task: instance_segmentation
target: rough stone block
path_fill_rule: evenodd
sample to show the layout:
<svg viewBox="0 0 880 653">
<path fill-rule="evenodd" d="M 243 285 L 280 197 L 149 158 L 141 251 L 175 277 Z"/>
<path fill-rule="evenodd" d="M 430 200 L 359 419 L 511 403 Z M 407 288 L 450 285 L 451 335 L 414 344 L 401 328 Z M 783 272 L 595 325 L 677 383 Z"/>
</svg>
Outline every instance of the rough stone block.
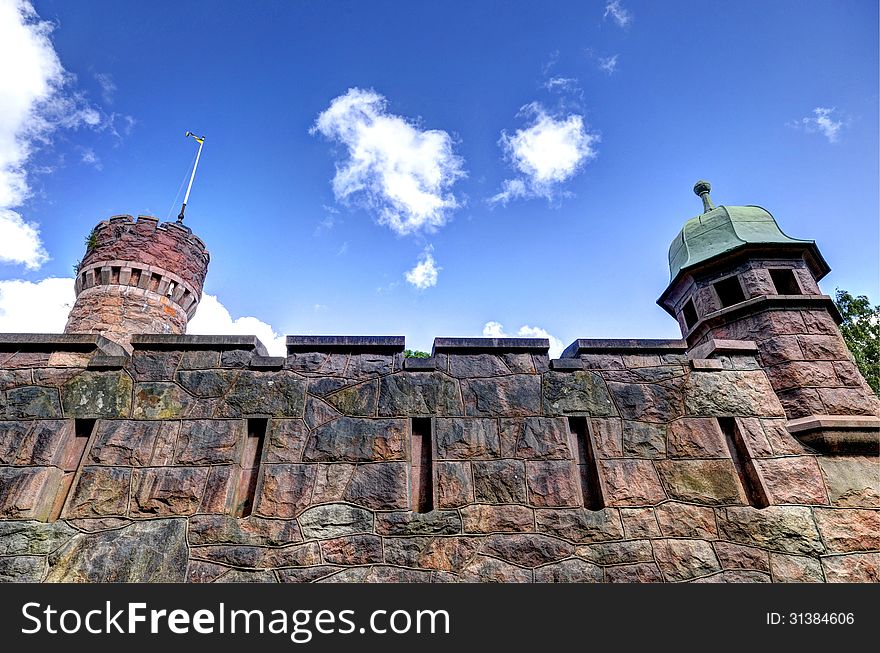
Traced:
<svg viewBox="0 0 880 653">
<path fill-rule="evenodd" d="M 546 415 L 579 414 L 586 414 L 597 417 L 610 417 L 618 414 L 602 376 L 595 372 L 578 370 L 571 372 L 549 372 L 544 375 L 544 387 L 543 392 L 544 408 Z"/>
<path fill-rule="evenodd" d="M 844 507 L 869 507 L 880 508 L 880 461 L 877 457 L 863 456 L 848 456 L 844 457 L 820 457 L 818 460 L 832 504 Z"/>
<path fill-rule="evenodd" d="M 622 417 L 631 420 L 651 422 L 666 422 L 677 418 L 683 415 L 683 408 L 682 393 L 677 384 L 670 382 L 663 382 L 654 384 L 609 382 L 608 386 Z"/>
<path fill-rule="evenodd" d="M 480 503 L 497 503 L 501 504 L 514 503 L 526 503 L 526 477 L 524 463 L 518 460 L 505 459 L 493 461 L 477 461 L 472 463 L 474 480 L 475 500 Z"/>
<path fill-rule="evenodd" d="M 757 459 L 754 463 L 761 477 L 770 502 L 774 504 L 828 504 L 828 498 L 815 456 L 789 456 L 781 458 Z"/>
<path fill-rule="evenodd" d="M 748 503 L 732 460 L 728 459 L 716 460 L 674 460 L 658 461 L 657 467 L 668 497 L 680 500 L 711 505 L 742 505 Z"/>
<path fill-rule="evenodd" d="M 436 510 L 426 513 L 402 512 L 386 512 L 377 514 L 376 532 L 381 535 L 404 536 L 433 535 L 456 535 L 462 533 L 462 521 L 458 512 Z"/>
<path fill-rule="evenodd" d="M 494 558 L 482 556 L 477 556 L 461 571 L 461 579 L 465 582 L 497 582 L 501 583 L 522 582 L 533 582 L 533 575 L 531 570 L 524 569 Z"/>
<path fill-rule="evenodd" d="M 127 468 L 95 466 L 84 466 L 68 500 L 64 514 L 65 518 L 113 516 L 125 516 L 128 510 L 131 470 Z"/>
<path fill-rule="evenodd" d="M 182 465 L 200 465 L 238 462 L 240 458 L 245 436 L 245 423 L 240 420 L 183 420 L 181 424 L 175 451 L 175 463 Z"/>
<path fill-rule="evenodd" d="M 96 464 L 109 465 L 146 466 L 151 464 L 162 465 L 171 463 L 170 459 L 164 459 L 163 450 L 167 447 L 173 448 L 179 427 L 177 423 L 146 421 L 114 420 L 100 420 L 96 426 L 93 442 L 87 453 L 87 460 Z"/>
<path fill-rule="evenodd" d="M 655 507 L 656 518 L 663 535 L 667 537 L 683 537 L 707 539 L 716 539 L 717 531 L 714 510 L 709 507 L 677 502 L 666 502 Z"/>
<path fill-rule="evenodd" d="M 824 583 L 825 579 L 820 560 L 807 556 L 796 556 L 778 553 L 770 553 L 770 568 L 773 581 L 779 583 Z"/>
<path fill-rule="evenodd" d="M 602 568 L 579 559 L 571 559 L 537 568 L 534 572 L 534 581 L 540 583 L 594 583 L 603 582 L 604 576 Z"/>
<path fill-rule="evenodd" d="M 55 467 L 0 467 L 0 517 L 8 519 L 32 519 L 44 521 L 48 518 L 55 500 L 56 492 L 65 472 Z"/>
<path fill-rule="evenodd" d="M 545 535 L 535 534 L 502 534 L 489 536 L 484 540 L 481 553 L 524 567 L 533 567 L 559 561 L 568 557 L 574 553 L 574 545 Z"/>
<path fill-rule="evenodd" d="M 262 516 L 287 518 L 294 517 L 309 505 L 316 472 L 316 466 L 305 464 L 266 464 L 264 468 L 261 483 L 258 487 L 254 512 Z"/>
<path fill-rule="evenodd" d="M 469 379 L 461 381 L 461 390 L 464 402 L 465 414 L 478 417 L 515 416 L 541 415 L 541 376 L 518 374 L 490 379 Z"/>
<path fill-rule="evenodd" d="M 791 506 L 780 507 L 772 506 L 762 509 L 747 507 L 718 508 L 716 514 L 720 537 L 731 541 L 784 553 L 816 555 L 824 552 L 824 547 L 812 515 L 810 508 Z"/>
<path fill-rule="evenodd" d="M 526 466 L 526 476 L 528 481 L 529 503 L 537 507 L 576 507 L 582 504 L 579 480 L 576 476 L 574 464 L 570 461 L 527 461 Z"/>
<path fill-rule="evenodd" d="M 847 555 L 822 557 L 821 561 L 825 576 L 827 582 L 860 583 L 880 583 L 880 553 L 873 552 L 871 553 L 860 553 Z"/>
<path fill-rule="evenodd" d="M 434 467 L 437 507 L 441 509 L 455 508 L 474 502 L 474 489 L 470 463 L 452 462 L 436 462 Z"/>
<path fill-rule="evenodd" d="M 665 458 L 667 453 L 667 426 L 663 425 L 625 420 L 623 424 L 622 433 L 623 449 L 624 455 L 639 458 Z"/>
<path fill-rule="evenodd" d="M 24 419 L 33 418 L 47 419 L 63 417 L 57 389 L 37 386 L 25 386 L 6 391 L 5 414 L 8 419 Z"/>
<path fill-rule="evenodd" d="M 382 510 L 409 509 L 407 473 L 407 464 L 398 462 L 357 465 L 345 493 L 345 500 L 373 509 Z"/>
<path fill-rule="evenodd" d="M 373 532 L 373 514 L 369 510 L 346 504 L 337 503 L 314 506 L 302 512 L 298 520 L 304 539 L 326 539 L 355 534 Z"/>
<path fill-rule="evenodd" d="M 603 486 L 607 492 L 605 499 L 610 505 L 621 506 L 640 506 L 657 504 L 667 498 L 653 464 L 647 460 L 623 459 L 598 460 L 598 468 L 604 482 Z"/>
<path fill-rule="evenodd" d="M 872 551 L 880 550 L 880 510 L 859 509 L 815 508 L 813 511 L 818 528 L 829 553 L 843 553 L 857 551 Z"/>
<path fill-rule="evenodd" d="M 657 540 L 653 541 L 653 546 L 655 558 L 665 578 L 674 582 L 693 579 L 720 571 L 721 568 L 712 546 L 707 542 L 700 540 Z"/>
<path fill-rule="evenodd" d="M 375 535 L 364 534 L 347 536 L 323 541 L 320 544 L 324 560 L 331 564 L 354 565 L 382 563 L 384 559 L 381 538 Z"/>
<path fill-rule="evenodd" d="M 315 429 L 310 436 L 303 455 L 304 460 L 316 462 L 364 462 L 394 460 L 401 460 L 405 457 L 407 430 L 406 421 L 401 419 L 373 419 L 342 417 Z"/>
<path fill-rule="evenodd" d="M 203 496 L 208 476 L 208 468 L 180 467 L 138 468 L 133 470 L 131 504 L 129 509 L 132 516 L 148 517 L 157 516 L 188 515 L 197 512 Z"/>
<path fill-rule="evenodd" d="M 341 501 L 354 472 L 356 465 L 350 464 L 333 463 L 335 464 L 317 465 L 314 488 L 312 495 L 312 503 L 333 502 Z"/>
<path fill-rule="evenodd" d="M 436 418 L 435 426 L 436 455 L 438 459 L 443 459 L 498 458 L 501 453 L 501 448 L 497 421 L 493 419 L 477 418 Z"/>
<path fill-rule="evenodd" d="M 535 515 L 532 509 L 518 505 L 498 505 L 494 506 L 478 504 L 471 504 L 461 509 L 461 513 L 464 531 L 470 533 L 519 532 L 533 532 L 535 528 Z"/>
<path fill-rule="evenodd" d="M 535 516 L 538 532 L 549 534 L 576 543 L 598 542 L 621 539 L 623 535 L 623 529 L 619 514 L 615 509 L 607 508 L 603 510 L 594 511 L 582 509 L 541 509 L 536 511 Z"/>
<path fill-rule="evenodd" d="M 668 453 L 670 458 L 725 458 L 730 456 L 725 438 L 716 419 L 712 418 L 687 417 L 671 422 L 669 426 L 668 443 Z"/>
<path fill-rule="evenodd" d="M 717 557 L 723 569 L 742 569 L 753 570 L 770 573 L 770 564 L 768 552 L 758 548 L 723 542 L 715 542 L 714 546 Z"/>
<path fill-rule="evenodd" d="M 457 416 L 463 414 L 462 401 L 458 386 L 458 382 L 441 372 L 402 372 L 380 378 L 378 414 L 383 417 L 394 416 Z"/>
<path fill-rule="evenodd" d="M 301 462 L 302 454 L 309 433 L 303 421 L 299 419 L 272 418 L 267 421 L 265 440 L 265 462 Z"/>
<path fill-rule="evenodd" d="M 128 417 L 132 406 L 132 379 L 125 371 L 110 371 L 106 372 L 84 371 L 63 385 L 61 392 L 61 398 L 66 417 L 85 418 L 120 418 Z"/>
<path fill-rule="evenodd" d="M 784 416 L 781 406 L 766 376 L 763 371 L 724 371 L 710 373 L 693 371 L 689 376 L 685 389 L 685 408 L 689 416 L 716 416 L 723 415 L 746 416 Z"/>
<path fill-rule="evenodd" d="M 500 433 L 502 455 L 530 459 L 571 459 L 572 455 L 569 444 L 570 434 L 566 418 L 528 417 L 516 419 L 501 419 Z"/>
</svg>

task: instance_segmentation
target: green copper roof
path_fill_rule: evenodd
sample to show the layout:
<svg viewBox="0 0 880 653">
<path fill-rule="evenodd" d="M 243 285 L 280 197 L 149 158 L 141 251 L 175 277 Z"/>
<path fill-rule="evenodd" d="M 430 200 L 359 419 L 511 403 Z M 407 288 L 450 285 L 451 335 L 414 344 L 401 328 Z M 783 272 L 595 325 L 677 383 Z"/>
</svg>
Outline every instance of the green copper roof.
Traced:
<svg viewBox="0 0 880 653">
<path fill-rule="evenodd" d="M 674 279 L 680 271 L 746 245 L 757 244 L 791 243 L 814 244 L 814 241 L 794 239 L 783 233 L 770 213 L 759 206 L 723 206 L 713 207 L 708 195 L 709 183 L 699 181 L 694 191 L 703 198 L 705 212 L 689 220 L 672 243 L 669 250 L 670 279 Z"/>
</svg>

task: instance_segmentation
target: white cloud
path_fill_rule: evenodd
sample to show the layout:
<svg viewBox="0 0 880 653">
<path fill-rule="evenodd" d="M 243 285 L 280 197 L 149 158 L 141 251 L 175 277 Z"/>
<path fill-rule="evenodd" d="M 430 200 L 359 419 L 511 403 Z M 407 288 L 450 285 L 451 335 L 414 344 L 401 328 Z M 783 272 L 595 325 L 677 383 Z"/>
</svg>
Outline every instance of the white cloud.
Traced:
<svg viewBox="0 0 880 653">
<path fill-rule="evenodd" d="M 19 280 L 0 280 L 0 333 L 62 333 L 65 327 L 69 311 L 75 299 L 74 286 L 74 278 L 52 278 L 34 282 Z"/>
<path fill-rule="evenodd" d="M 405 277 L 406 281 L 418 289 L 423 290 L 436 285 L 438 280 L 438 272 L 443 269 L 437 266 L 432 253 L 433 249 L 429 244 L 422 253 L 419 258 L 419 262 L 410 270 L 405 273 Z"/>
<path fill-rule="evenodd" d="M 53 132 L 60 128 L 75 129 L 82 126 L 101 128 L 102 114 L 89 104 L 81 93 L 70 90 L 75 80 L 63 67 L 50 39 L 54 25 L 39 18 L 31 4 L 24 0 L 1 0 L 0 5 L 0 213 L 0 262 L 25 264 L 28 268 L 37 268 L 48 259 L 41 243 L 38 226 L 27 221 L 13 209 L 21 205 L 31 194 L 26 163 L 38 147 L 50 144 Z"/>
<path fill-rule="evenodd" d="M 559 186 L 574 176 L 588 160 L 596 156 L 595 144 L 600 140 L 598 134 L 590 133 L 584 127 L 583 116 L 578 114 L 556 117 L 550 115 L 539 102 L 528 104 L 520 111 L 520 115 L 532 116 L 531 122 L 527 127 L 517 130 L 512 136 L 503 131 L 499 142 L 507 158 L 518 173 L 516 178 L 503 181 L 501 191 L 490 199 L 490 203 L 506 203 L 515 198 L 545 197 L 550 200 L 557 196 Z"/>
<path fill-rule="evenodd" d="M 792 124 L 792 126 L 802 128 L 809 132 L 814 133 L 818 132 L 823 134 L 830 144 L 838 141 L 839 133 L 846 125 L 836 108 L 817 107 L 813 111 L 813 115 L 805 117 Z"/>
<path fill-rule="evenodd" d="M 111 76 L 106 73 L 95 73 L 94 77 L 101 89 L 102 99 L 106 104 L 113 104 L 115 93 L 117 88 Z"/>
<path fill-rule="evenodd" d="M 286 355 L 285 337 L 277 333 L 272 326 L 255 317 L 245 317 L 233 318 L 227 308 L 214 295 L 203 294 L 195 316 L 188 324 L 187 334 L 213 335 L 255 335 L 266 347 L 272 356 L 282 356 Z"/>
<path fill-rule="evenodd" d="M 516 337 L 547 338 L 550 344 L 549 353 L 550 358 L 558 358 L 564 349 L 562 341 L 541 327 L 535 327 L 524 325 L 516 333 Z M 483 328 L 483 336 L 487 337 L 500 338 L 508 337 L 503 328 L 502 324 L 496 321 L 488 321 Z"/>
<path fill-rule="evenodd" d="M 606 18 L 611 17 L 620 28 L 627 28 L 633 19 L 632 14 L 622 6 L 620 0 L 609 0 L 606 5 L 603 17 Z"/>
<path fill-rule="evenodd" d="M 579 92 L 578 80 L 576 78 L 552 77 L 545 81 L 544 86 L 547 90 L 557 92 L 566 91 L 575 92 Z"/>
<path fill-rule="evenodd" d="M 423 130 L 416 124 L 403 117 L 388 112 L 386 99 L 375 91 L 352 88 L 346 93 L 333 99 L 329 107 L 319 115 L 310 133 L 318 133 L 345 146 L 348 158 L 337 164 L 332 188 L 338 201 L 360 200 L 376 214 L 380 223 L 388 226 L 397 234 L 404 235 L 422 231 L 432 232 L 445 224 L 451 212 L 461 205 L 450 189 L 456 181 L 465 176 L 462 158 L 453 152 L 453 138 L 443 130 Z"/>
<path fill-rule="evenodd" d="M 37 269 L 49 258 L 43 246 L 40 236 L 38 224 L 26 222 L 16 211 L 0 208 L 0 263 L 24 264 L 27 269 Z"/>
<path fill-rule="evenodd" d="M 80 149 L 82 163 L 93 166 L 97 170 L 103 170 L 103 165 L 99 156 L 95 153 L 93 149 L 84 147 Z"/>
<path fill-rule="evenodd" d="M 598 68 L 609 75 L 613 74 L 617 68 L 618 59 L 619 55 L 616 54 L 609 57 L 598 57 Z"/>
</svg>

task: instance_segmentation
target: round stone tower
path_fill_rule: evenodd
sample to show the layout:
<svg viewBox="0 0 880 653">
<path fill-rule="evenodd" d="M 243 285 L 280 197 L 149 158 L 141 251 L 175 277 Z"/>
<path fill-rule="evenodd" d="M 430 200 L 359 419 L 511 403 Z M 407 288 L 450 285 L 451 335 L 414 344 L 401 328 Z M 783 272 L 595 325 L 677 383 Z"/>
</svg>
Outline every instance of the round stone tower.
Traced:
<svg viewBox="0 0 880 653">
<path fill-rule="evenodd" d="M 811 445 L 841 450 L 842 443 L 877 450 L 880 403 L 858 370 L 839 329 L 840 316 L 831 298 L 822 293 L 817 282 L 831 270 L 813 241 L 792 238 L 783 233 L 772 214 L 758 206 L 714 206 L 710 198 L 710 183 L 700 180 L 693 189 L 703 202 L 703 213 L 687 221 L 669 248 L 670 284 L 657 302 L 680 323 L 681 332 L 691 349 L 711 340 L 748 340 L 757 343 L 758 359 L 788 416 L 790 432 L 807 435 Z"/>
<path fill-rule="evenodd" d="M 188 321 L 195 313 L 199 302 L 210 257 L 204 243 L 181 223 L 161 223 L 154 217 L 120 215 L 98 223 L 88 238 L 86 253 L 78 267 L 75 285 L 76 301 L 70 312 L 64 333 L 98 333 L 131 350 L 130 339 L 133 334 L 184 334 Z"/>
</svg>

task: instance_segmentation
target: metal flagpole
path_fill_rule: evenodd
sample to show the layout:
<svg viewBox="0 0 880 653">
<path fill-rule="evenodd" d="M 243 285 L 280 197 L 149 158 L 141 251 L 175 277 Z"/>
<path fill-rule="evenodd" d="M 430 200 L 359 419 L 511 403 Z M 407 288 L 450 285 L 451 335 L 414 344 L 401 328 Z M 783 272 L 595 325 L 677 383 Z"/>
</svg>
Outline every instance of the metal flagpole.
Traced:
<svg viewBox="0 0 880 653">
<path fill-rule="evenodd" d="M 183 202 L 181 210 L 178 216 L 177 221 L 182 223 L 184 219 L 184 214 L 193 183 L 200 156 L 205 138 L 204 135 L 200 137 L 189 131 L 187 131 L 184 137 L 188 137 L 192 136 L 199 144 L 199 147 L 191 176 Z"/>
</svg>

